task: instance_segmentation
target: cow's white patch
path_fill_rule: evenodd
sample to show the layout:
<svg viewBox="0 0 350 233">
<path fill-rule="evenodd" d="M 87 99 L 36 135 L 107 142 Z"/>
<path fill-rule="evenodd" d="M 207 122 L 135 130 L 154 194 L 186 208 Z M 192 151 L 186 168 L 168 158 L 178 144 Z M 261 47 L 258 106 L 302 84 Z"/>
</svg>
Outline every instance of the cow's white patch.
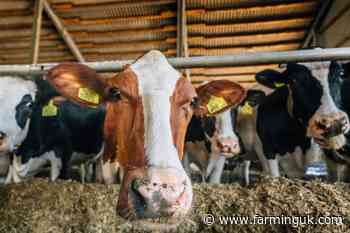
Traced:
<svg viewBox="0 0 350 233">
<path fill-rule="evenodd" d="M 311 72 L 313 77 L 315 77 L 320 83 L 322 87 L 323 93 L 322 97 L 321 98 L 321 104 L 316 113 L 323 115 L 329 115 L 334 114 L 340 112 L 340 111 L 336 106 L 330 93 L 329 83 L 328 79 L 330 64 L 330 62 L 313 62 L 311 63 L 300 63 L 303 65 L 307 67 Z"/>
<path fill-rule="evenodd" d="M 178 153 L 173 141 L 171 126 L 170 122 L 171 108 L 170 98 L 173 94 L 177 83 L 181 76 L 179 72 L 177 71 L 169 64 L 164 55 L 157 51 L 151 51 L 131 66 L 138 79 L 138 83 L 139 93 L 143 100 L 144 114 L 145 140 L 145 147 L 146 157 L 149 166 L 165 167 L 172 167 L 177 168 L 183 171 L 182 166 L 178 157 Z"/>
<path fill-rule="evenodd" d="M 237 141 L 238 143 L 238 138 L 233 129 L 233 124 L 231 115 L 230 110 L 228 110 L 216 116 L 216 120 L 218 124 L 219 127 L 217 128 L 219 137 L 222 138 L 231 138 Z"/>
<path fill-rule="evenodd" d="M 31 95 L 34 101 L 37 89 L 35 83 L 18 77 L 7 76 L 0 78 L 0 104 L 1 108 L 0 115 L 0 131 L 6 134 L 7 137 L 2 145 L 0 145 L 0 151 L 7 152 L 13 150 L 17 145 L 21 144 L 24 139 L 27 135 L 28 130 L 29 126 L 29 121 L 27 121 L 24 129 L 21 129 L 17 123 L 15 117 L 16 111 L 16 107 L 20 102 L 25 95 Z"/>
</svg>

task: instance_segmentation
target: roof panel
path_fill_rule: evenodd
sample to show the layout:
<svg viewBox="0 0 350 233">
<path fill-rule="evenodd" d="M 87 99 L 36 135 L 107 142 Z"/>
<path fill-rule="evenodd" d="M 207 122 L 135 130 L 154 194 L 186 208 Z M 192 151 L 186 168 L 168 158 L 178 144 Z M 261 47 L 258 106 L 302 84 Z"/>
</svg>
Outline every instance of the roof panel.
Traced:
<svg viewBox="0 0 350 233">
<path fill-rule="evenodd" d="M 193 56 L 204 55 L 219 55 L 265 51 L 285 51 L 299 48 L 322 0 L 186 0 L 187 10 L 189 54 Z M 84 0 L 49 0 L 54 10 L 59 16 L 80 49 L 85 59 L 89 61 L 97 61 L 121 59 L 134 59 L 151 49 L 159 49 L 169 57 L 176 56 L 176 35 L 177 25 L 176 0 Z M 0 6 L 0 47 L 0 63 L 4 64 L 19 63 L 28 63 L 31 49 L 33 0 L 2 0 Z M 48 18 L 44 16 L 42 29 L 39 62 L 74 61 L 74 58 Z M 251 78 L 244 80 L 243 75 L 254 75 L 257 71 L 273 66 L 264 66 L 219 68 L 211 69 L 193 69 L 192 74 L 197 80 L 208 80 L 213 77 L 232 78 L 238 74 L 244 83 L 251 83 Z"/>
</svg>

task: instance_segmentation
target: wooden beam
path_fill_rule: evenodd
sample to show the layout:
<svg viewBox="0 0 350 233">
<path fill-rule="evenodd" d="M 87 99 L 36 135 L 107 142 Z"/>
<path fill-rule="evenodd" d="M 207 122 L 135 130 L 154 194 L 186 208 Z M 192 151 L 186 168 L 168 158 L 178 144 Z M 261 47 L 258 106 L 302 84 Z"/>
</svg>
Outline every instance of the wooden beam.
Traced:
<svg viewBox="0 0 350 233">
<path fill-rule="evenodd" d="M 186 0 L 177 0 L 177 43 L 176 41 L 177 49 L 177 57 L 187 57 L 189 56 L 188 43 L 187 22 L 186 15 Z M 190 71 L 189 69 L 185 69 L 185 74 L 188 79 L 190 79 Z"/>
<path fill-rule="evenodd" d="M 229 67 L 217 68 L 195 68 L 191 69 L 192 76 L 193 75 L 206 75 L 210 76 L 225 75 L 231 75 L 236 74 L 234 75 L 245 74 L 254 74 L 263 70 L 268 69 L 280 70 L 278 64 L 270 64 L 266 65 L 246 66 Z"/>
<path fill-rule="evenodd" d="M 43 2 L 45 11 L 49 17 L 51 19 L 57 30 L 63 39 L 74 56 L 79 62 L 85 62 L 85 60 L 79 49 L 71 36 L 64 26 L 60 19 L 55 13 L 52 9 L 50 5 L 47 0 L 42 0 Z"/>
<path fill-rule="evenodd" d="M 38 63 L 40 44 L 41 26 L 42 22 L 43 2 L 43 0 L 36 0 L 35 5 L 35 9 L 32 33 L 32 37 L 31 54 L 31 62 L 32 64 L 36 64 Z"/>
<path fill-rule="evenodd" d="M 217 75 L 219 76 L 192 76 L 191 79 L 192 82 L 200 82 L 218 80 L 227 80 L 239 82 L 255 82 L 255 75 L 235 75 L 225 76 L 221 76 Z"/>
</svg>

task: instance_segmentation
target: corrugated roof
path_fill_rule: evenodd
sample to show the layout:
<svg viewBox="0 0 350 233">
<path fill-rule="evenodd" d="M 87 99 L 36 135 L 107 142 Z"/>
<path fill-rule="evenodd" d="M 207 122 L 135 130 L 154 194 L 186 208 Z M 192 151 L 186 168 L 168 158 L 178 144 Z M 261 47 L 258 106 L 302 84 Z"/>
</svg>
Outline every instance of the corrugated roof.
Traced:
<svg viewBox="0 0 350 233">
<path fill-rule="evenodd" d="M 285 51 L 299 48 L 320 6 L 321 0 L 186 0 L 186 6 L 189 52 L 190 56 L 204 55 L 221 55 L 262 51 Z M 97 61 L 121 59 L 134 59 L 151 49 L 159 49 L 169 57 L 176 56 L 176 0 L 81 0 L 49 0 L 56 14 L 60 17 L 87 61 Z M 29 63 L 31 41 L 34 0 L 2 0 L 0 6 L 0 64 Z M 44 15 L 41 36 L 39 62 L 75 61 L 74 58 L 48 18 Z M 258 71 L 260 67 L 233 67 L 214 69 L 192 69 L 193 80 L 197 82 L 215 77 L 251 82 L 251 77 Z M 260 68 L 268 67 L 277 68 L 267 65 Z"/>
</svg>

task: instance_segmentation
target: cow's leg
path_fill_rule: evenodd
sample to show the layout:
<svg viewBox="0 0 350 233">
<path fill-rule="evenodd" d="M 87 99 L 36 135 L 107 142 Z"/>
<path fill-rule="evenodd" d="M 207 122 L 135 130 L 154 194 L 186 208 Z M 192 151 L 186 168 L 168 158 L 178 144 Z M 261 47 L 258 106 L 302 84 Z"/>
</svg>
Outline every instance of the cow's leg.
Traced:
<svg viewBox="0 0 350 233">
<path fill-rule="evenodd" d="M 268 159 L 268 163 L 270 170 L 270 175 L 273 177 L 280 177 L 279 166 L 278 160 L 276 158 L 274 159 Z"/>
<path fill-rule="evenodd" d="M 210 174 L 209 175 L 209 183 L 214 184 L 219 184 L 221 182 L 221 178 L 223 171 L 226 159 L 224 156 L 220 156 L 215 162 L 214 166 Z"/>
<path fill-rule="evenodd" d="M 244 160 L 243 165 L 241 168 L 241 175 L 244 179 L 244 185 L 248 186 L 250 183 L 250 176 L 249 178 L 250 173 L 250 169 L 251 161 L 249 160 Z"/>
<path fill-rule="evenodd" d="M 99 158 L 95 165 L 95 182 L 100 183 L 104 183 L 102 168 L 102 158 Z"/>
<path fill-rule="evenodd" d="M 85 164 L 85 168 L 87 172 L 86 173 L 86 182 L 93 182 L 94 172 L 95 168 L 94 170 L 94 166 L 96 162 L 93 162 Z"/>
<path fill-rule="evenodd" d="M 102 159 L 102 173 L 103 179 L 105 184 L 112 184 L 116 182 L 115 178 L 117 177 L 113 176 L 112 168 L 111 164 L 112 164 L 109 160 L 107 161 L 103 161 Z"/>
<path fill-rule="evenodd" d="M 182 162 L 184 169 L 188 176 L 190 177 L 191 175 L 190 165 L 189 156 L 188 152 L 185 152 L 184 155 Z"/>
<path fill-rule="evenodd" d="M 63 174 L 64 170 L 64 167 L 67 166 L 62 159 L 62 157 L 55 156 L 57 155 L 57 152 L 52 151 L 50 152 L 49 152 L 45 155 L 48 160 L 49 160 L 50 164 L 50 180 L 53 181 L 55 181 L 61 174 L 64 178 L 66 175 L 67 174 Z M 62 174 L 61 172 L 62 170 Z"/>
<path fill-rule="evenodd" d="M 336 177 L 335 181 L 338 182 L 345 182 L 347 177 L 347 165 L 343 164 L 336 164 L 336 170 L 335 179 Z"/>
<path fill-rule="evenodd" d="M 262 166 L 263 172 L 266 174 L 271 174 L 269 163 L 267 159 L 264 154 L 261 140 L 260 139 L 257 134 L 255 136 L 256 141 L 255 139 L 254 149 L 259 160 Z"/>
<path fill-rule="evenodd" d="M 5 184 L 9 184 L 12 182 L 13 172 L 14 174 L 13 170 L 13 166 L 11 164 L 8 169 L 7 175 L 5 180 Z"/>
<path fill-rule="evenodd" d="M 80 166 L 80 171 L 81 181 L 84 185 L 85 184 L 86 178 L 86 170 L 87 168 L 85 163 L 82 163 Z"/>
</svg>

